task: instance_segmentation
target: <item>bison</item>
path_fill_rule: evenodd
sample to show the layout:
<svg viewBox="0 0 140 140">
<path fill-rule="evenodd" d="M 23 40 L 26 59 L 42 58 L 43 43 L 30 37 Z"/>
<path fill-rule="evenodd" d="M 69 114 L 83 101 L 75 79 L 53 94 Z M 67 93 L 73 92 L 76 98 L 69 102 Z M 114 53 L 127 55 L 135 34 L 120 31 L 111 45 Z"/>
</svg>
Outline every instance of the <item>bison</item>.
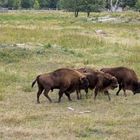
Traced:
<svg viewBox="0 0 140 140">
<path fill-rule="evenodd" d="M 95 89 L 94 99 L 96 99 L 96 97 L 98 93 L 98 92 L 102 91 L 106 91 L 108 89 L 112 89 L 117 88 L 118 84 L 117 79 L 113 76 L 109 74 L 107 74 L 103 72 L 99 71 L 89 68 L 79 68 L 81 69 L 76 69 L 80 72 L 84 73 L 86 76 L 89 82 L 89 84 L 88 88 L 92 90 Z M 108 92 L 105 93 L 108 95 L 108 99 L 111 100 L 111 99 Z M 86 95 L 87 97 L 88 90 L 89 89 L 84 90 L 86 91 Z"/>
<path fill-rule="evenodd" d="M 108 73 L 117 78 L 119 85 L 119 89 L 116 94 L 117 95 L 119 95 L 120 90 L 123 89 L 125 97 L 126 95 L 127 97 L 126 93 L 126 90 L 130 90 L 134 93 L 133 94 L 139 93 L 140 91 L 140 81 L 139 83 L 138 78 L 135 72 L 134 71 L 134 70 L 124 67 L 115 67 L 113 68 L 102 68 L 101 71 L 105 72 L 103 73 Z"/>
<path fill-rule="evenodd" d="M 79 88 L 87 88 L 88 86 L 88 80 L 87 80 L 85 75 L 75 70 L 70 69 L 66 68 L 63 68 L 56 70 L 52 72 L 43 74 L 37 76 L 35 80 L 33 81 L 32 86 L 32 88 L 37 81 L 38 86 L 37 99 L 37 103 L 40 103 L 39 98 L 43 90 L 44 90 L 43 94 L 45 95 L 50 102 L 52 102 L 51 98 L 48 95 L 49 91 L 55 89 L 59 89 L 59 97 L 58 102 L 60 102 L 64 92 L 66 96 L 67 96 L 69 100 L 71 100 L 70 96 L 70 92 L 71 93 L 75 91 L 79 91 Z"/>
</svg>

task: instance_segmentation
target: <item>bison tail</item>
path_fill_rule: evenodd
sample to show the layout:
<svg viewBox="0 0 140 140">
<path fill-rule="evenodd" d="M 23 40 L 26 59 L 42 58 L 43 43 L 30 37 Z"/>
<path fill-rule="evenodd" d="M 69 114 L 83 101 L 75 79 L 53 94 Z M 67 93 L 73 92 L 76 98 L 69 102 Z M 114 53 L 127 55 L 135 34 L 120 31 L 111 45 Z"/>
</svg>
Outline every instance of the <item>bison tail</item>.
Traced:
<svg viewBox="0 0 140 140">
<path fill-rule="evenodd" d="M 34 81 L 32 83 L 32 88 L 33 88 L 38 79 L 40 75 L 38 75 Z"/>
<path fill-rule="evenodd" d="M 32 88 L 33 88 L 37 80 L 36 78 L 32 83 Z"/>
</svg>

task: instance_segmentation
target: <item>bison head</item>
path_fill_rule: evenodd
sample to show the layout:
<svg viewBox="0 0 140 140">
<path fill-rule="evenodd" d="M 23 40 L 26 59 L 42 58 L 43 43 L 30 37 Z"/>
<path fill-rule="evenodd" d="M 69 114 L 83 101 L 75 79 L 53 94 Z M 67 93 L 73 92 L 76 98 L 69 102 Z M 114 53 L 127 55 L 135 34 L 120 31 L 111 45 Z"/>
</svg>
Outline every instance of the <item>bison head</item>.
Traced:
<svg viewBox="0 0 140 140">
<path fill-rule="evenodd" d="M 80 86 L 83 88 L 88 88 L 89 84 L 89 82 L 87 78 L 86 77 L 82 77 L 81 79 L 80 77 Z"/>
<path fill-rule="evenodd" d="M 111 89 L 114 89 L 118 87 L 118 82 L 116 78 L 117 77 L 112 76 L 111 80 L 110 78 L 111 86 L 110 84 Z"/>
<path fill-rule="evenodd" d="M 140 93 L 140 81 L 136 82 L 133 86 L 134 88 L 133 92 L 134 94 L 139 93 Z"/>
<path fill-rule="evenodd" d="M 103 79 L 103 87 L 105 88 L 114 89 L 118 87 L 118 83 L 117 79 L 113 76 L 107 73 L 102 73 L 102 74 L 104 78 Z"/>
</svg>

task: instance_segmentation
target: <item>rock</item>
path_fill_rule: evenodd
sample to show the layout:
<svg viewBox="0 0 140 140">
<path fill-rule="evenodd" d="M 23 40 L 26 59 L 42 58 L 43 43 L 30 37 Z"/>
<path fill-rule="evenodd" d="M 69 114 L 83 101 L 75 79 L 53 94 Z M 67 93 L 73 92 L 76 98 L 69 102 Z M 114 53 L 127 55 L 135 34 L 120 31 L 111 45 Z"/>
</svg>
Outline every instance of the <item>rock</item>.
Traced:
<svg viewBox="0 0 140 140">
<path fill-rule="evenodd" d="M 102 30 L 98 29 L 100 30 L 95 30 L 96 34 L 106 34 L 104 35 L 108 34 Z"/>
</svg>

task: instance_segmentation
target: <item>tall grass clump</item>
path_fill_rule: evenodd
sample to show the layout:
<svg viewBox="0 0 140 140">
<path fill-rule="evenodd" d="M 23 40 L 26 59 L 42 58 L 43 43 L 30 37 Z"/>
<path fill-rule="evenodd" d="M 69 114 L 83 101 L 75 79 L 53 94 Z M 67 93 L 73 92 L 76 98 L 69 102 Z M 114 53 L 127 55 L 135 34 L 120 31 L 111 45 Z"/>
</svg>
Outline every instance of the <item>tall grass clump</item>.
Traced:
<svg viewBox="0 0 140 140">
<path fill-rule="evenodd" d="M 0 101 L 3 101 L 4 99 L 4 97 L 3 90 L 0 90 Z"/>
<path fill-rule="evenodd" d="M 28 50 L 25 48 L 10 47 L 6 47 L 8 48 L 0 48 L 0 61 L 2 62 L 9 63 L 13 63 L 21 61 L 25 59 L 29 59 L 27 58 L 31 57 L 32 53 L 31 54 L 30 50 Z"/>
<path fill-rule="evenodd" d="M 49 43 L 44 45 L 43 46 L 44 49 L 48 49 L 52 47 L 53 46 Z"/>
</svg>

